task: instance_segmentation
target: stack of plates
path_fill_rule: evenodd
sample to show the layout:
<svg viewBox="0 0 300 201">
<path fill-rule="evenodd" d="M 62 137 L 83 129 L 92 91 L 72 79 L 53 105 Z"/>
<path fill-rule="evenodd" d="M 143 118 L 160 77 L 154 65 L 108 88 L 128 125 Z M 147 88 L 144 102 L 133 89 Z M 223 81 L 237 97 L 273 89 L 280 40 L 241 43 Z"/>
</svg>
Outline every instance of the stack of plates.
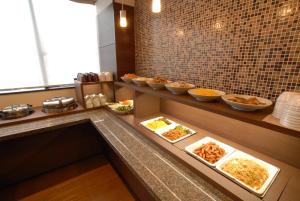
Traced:
<svg viewBox="0 0 300 201">
<path fill-rule="evenodd" d="M 284 92 L 277 98 L 273 113 L 271 114 L 276 118 L 281 119 L 281 117 L 286 109 L 287 105 L 291 105 L 288 103 L 294 99 L 300 98 L 300 93 L 294 92 Z"/>
<path fill-rule="evenodd" d="M 293 129 L 300 130 L 300 93 L 294 92 L 283 92 L 277 99 L 274 110 L 272 115 L 277 118 L 280 119 L 280 124 L 282 124 L 282 125 Z"/>
</svg>

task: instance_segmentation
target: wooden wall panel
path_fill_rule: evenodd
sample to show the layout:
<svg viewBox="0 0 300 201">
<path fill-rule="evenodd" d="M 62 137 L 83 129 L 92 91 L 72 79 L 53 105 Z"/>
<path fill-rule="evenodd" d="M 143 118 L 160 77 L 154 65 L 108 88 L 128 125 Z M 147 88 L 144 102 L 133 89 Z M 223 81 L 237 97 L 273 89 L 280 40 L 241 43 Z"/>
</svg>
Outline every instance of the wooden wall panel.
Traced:
<svg viewBox="0 0 300 201">
<path fill-rule="evenodd" d="M 117 73 L 118 79 L 126 73 L 130 72 L 133 73 L 135 72 L 135 50 L 134 29 L 134 7 L 124 5 L 124 9 L 126 10 L 127 23 L 127 27 L 125 28 L 120 27 L 120 11 L 122 7 L 121 4 L 115 3 L 114 4 L 115 25 L 116 47 L 117 65 L 118 71 Z"/>
<path fill-rule="evenodd" d="M 98 133 L 91 124 L 86 123 L 72 126 L 34 135 L 0 143 L 0 188 L 40 174 L 71 163 L 94 155 L 102 153 L 102 144 Z"/>
</svg>

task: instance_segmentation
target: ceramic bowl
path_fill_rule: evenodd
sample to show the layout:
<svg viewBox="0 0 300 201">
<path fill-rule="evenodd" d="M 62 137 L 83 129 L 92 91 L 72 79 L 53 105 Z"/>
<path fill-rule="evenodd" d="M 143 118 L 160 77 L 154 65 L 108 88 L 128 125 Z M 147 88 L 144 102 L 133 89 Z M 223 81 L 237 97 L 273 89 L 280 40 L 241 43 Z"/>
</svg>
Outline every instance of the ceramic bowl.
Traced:
<svg viewBox="0 0 300 201">
<path fill-rule="evenodd" d="M 148 79 L 149 78 L 141 79 L 141 76 L 140 78 L 135 78 L 131 80 L 138 86 L 145 86 L 148 84 L 146 83 Z"/>
<path fill-rule="evenodd" d="M 189 83 L 189 87 L 173 87 L 171 84 L 173 83 L 168 83 L 170 84 L 165 84 L 165 87 L 172 93 L 176 95 L 179 95 L 187 93 L 188 90 L 196 87 L 194 86 L 196 85 L 190 84 Z"/>
<path fill-rule="evenodd" d="M 121 77 L 122 80 L 127 83 L 131 83 L 133 78 L 131 78 Z"/>
<path fill-rule="evenodd" d="M 150 81 L 152 80 L 148 80 L 147 83 L 152 89 L 157 90 L 164 89 L 165 88 L 165 84 L 163 83 L 154 83 Z M 167 82 L 170 83 L 170 81 Z"/>
<path fill-rule="evenodd" d="M 212 101 L 220 98 L 221 96 L 225 95 L 225 92 L 217 90 L 209 89 L 210 90 L 211 90 L 216 93 L 216 95 L 210 96 L 197 94 L 196 91 L 197 90 L 202 89 L 200 88 L 197 88 L 193 89 L 187 90 L 189 91 L 187 92 L 197 100 L 200 101 Z"/>
<path fill-rule="evenodd" d="M 272 101 L 270 100 L 258 97 L 245 95 L 231 94 L 226 95 L 222 96 L 223 101 L 232 107 L 232 108 L 243 111 L 252 111 L 264 109 L 272 105 Z M 259 105 L 249 104 L 239 103 L 228 99 L 230 99 L 235 97 L 239 97 L 248 99 L 253 97 L 257 98 L 260 102 L 264 103 L 264 105 Z"/>
</svg>

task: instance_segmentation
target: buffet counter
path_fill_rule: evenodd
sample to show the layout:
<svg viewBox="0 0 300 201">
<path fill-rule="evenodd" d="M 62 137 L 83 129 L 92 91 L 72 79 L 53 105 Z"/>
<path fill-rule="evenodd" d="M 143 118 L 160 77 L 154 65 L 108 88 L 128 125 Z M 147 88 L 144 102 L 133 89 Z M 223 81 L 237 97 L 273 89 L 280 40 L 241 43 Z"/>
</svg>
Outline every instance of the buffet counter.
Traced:
<svg viewBox="0 0 300 201">
<path fill-rule="evenodd" d="M 154 144 L 134 129 L 129 126 L 125 123 L 121 121 L 111 113 L 105 109 L 100 109 L 91 111 L 83 112 L 56 117 L 50 117 L 45 119 L 5 126 L 0 128 L 0 140 L 1 142 L 19 138 L 26 136 L 41 135 L 46 131 L 86 122 L 91 122 L 107 142 L 111 145 L 114 150 L 130 168 L 137 177 L 142 181 L 157 200 L 227 200 L 238 199 L 233 194 L 231 199 L 214 186 L 196 174 L 173 157 Z M 255 195 L 252 200 L 256 200 Z"/>
<path fill-rule="evenodd" d="M 171 116 L 163 114 L 164 116 L 195 130 L 198 133 L 178 143 L 172 144 L 159 137 L 140 124 L 145 118 L 138 118 L 131 114 L 127 115 L 119 115 L 112 112 L 105 108 L 89 111 L 83 111 L 76 113 L 59 116 L 53 116 L 46 119 L 33 119 L 29 122 L 18 123 L 0 127 L 0 142 L 21 138 L 27 136 L 41 135 L 46 131 L 62 128 L 83 123 L 91 123 L 119 157 L 126 163 L 135 176 L 141 180 L 147 187 L 150 193 L 158 200 L 273 200 L 299 200 L 299 187 L 300 169 L 281 162 L 247 148 L 215 135 L 207 131 L 189 124 Z M 209 136 L 222 141 L 248 153 L 252 154 L 275 165 L 281 169 L 279 174 L 265 196 L 261 198 L 249 192 L 186 153 L 183 149 L 188 145 L 204 137 Z"/>
</svg>

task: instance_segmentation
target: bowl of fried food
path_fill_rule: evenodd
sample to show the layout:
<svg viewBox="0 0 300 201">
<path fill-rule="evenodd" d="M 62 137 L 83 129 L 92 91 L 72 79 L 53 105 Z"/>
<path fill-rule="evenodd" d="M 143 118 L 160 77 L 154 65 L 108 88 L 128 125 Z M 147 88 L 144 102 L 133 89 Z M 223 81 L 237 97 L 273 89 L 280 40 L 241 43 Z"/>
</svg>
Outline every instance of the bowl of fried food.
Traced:
<svg viewBox="0 0 300 201">
<path fill-rule="evenodd" d="M 174 82 L 166 84 L 165 83 L 165 87 L 172 93 L 176 95 L 185 94 L 190 89 L 195 88 L 195 85 L 188 83 L 187 83 L 183 81 L 176 81 L 178 82 Z"/>
<path fill-rule="evenodd" d="M 159 90 L 165 88 L 165 84 L 172 82 L 162 77 L 153 77 L 155 78 L 150 78 L 147 82 L 147 83 L 151 88 L 155 90 Z"/>
<path fill-rule="evenodd" d="M 243 111 L 254 111 L 264 109 L 272 105 L 272 101 L 270 100 L 254 96 L 243 95 L 233 94 L 229 94 L 222 96 L 223 101 L 232 107 L 232 108 Z"/>
<path fill-rule="evenodd" d="M 142 77 L 138 77 L 133 79 L 132 78 L 133 83 L 134 83 L 138 86 L 145 86 L 148 84 L 146 83 L 149 79 L 150 78 Z"/>
<path fill-rule="evenodd" d="M 202 88 L 196 88 L 194 89 L 187 90 L 189 91 L 187 92 L 197 100 L 200 101 L 212 101 L 218 99 L 222 96 L 226 94 L 222 91 L 210 89 Z"/>
<path fill-rule="evenodd" d="M 135 74 L 127 73 L 129 74 L 125 74 L 125 75 L 121 77 L 122 80 L 127 83 L 131 83 L 132 79 L 139 77 Z"/>
</svg>

